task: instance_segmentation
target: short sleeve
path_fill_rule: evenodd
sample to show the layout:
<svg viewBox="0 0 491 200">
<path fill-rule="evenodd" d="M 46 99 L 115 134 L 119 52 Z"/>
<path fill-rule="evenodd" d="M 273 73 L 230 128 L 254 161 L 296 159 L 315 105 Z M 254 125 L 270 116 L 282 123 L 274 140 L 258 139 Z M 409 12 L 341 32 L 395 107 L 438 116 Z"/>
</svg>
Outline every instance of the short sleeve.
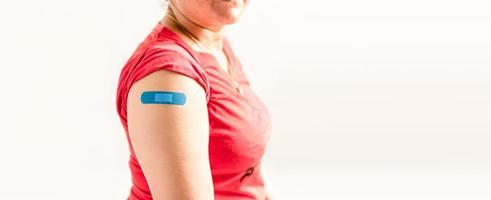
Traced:
<svg viewBox="0 0 491 200">
<path fill-rule="evenodd" d="M 208 80 L 203 69 L 197 63 L 192 61 L 192 57 L 182 54 L 188 52 L 179 52 L 175 51 L 175 47 L 168 46 L 174 44 L 164 44 L 166 45 L 151 46 L 145 51 L 140 59 L 136 65 L 134 71 L 131 73 L 129 78 L 130 82 L 129 86 L 153 72 L 160 70 L 167 70 L 179 73 L 188 77 L 194 80 L 204 89 L 206 96 L 206 102 L 208 103 L 210 96 L 210 90 Z"/>
<path fill-rule="evenodd" d="M 167 70 L 179 73 L 194 80 L 204 89 L 206 96 L 206 103 L 208 103 L 210 99 L 210 88 L 209 83 L 204 71 L 198 63 L 194 61 L 190 55 L 186 55 L 188 52 L 179 47 L 176 47 L 177 44 L 166 43 L 157 45 L 151 44 L 147 47 L 137 49 L 127 62 L 121 71 L 116 96 L 116 108 L 125 129 L 127 132 L 127 99 L 129 91 L 133 84 L 148 75 L 159 70 Z"/>
</svg>

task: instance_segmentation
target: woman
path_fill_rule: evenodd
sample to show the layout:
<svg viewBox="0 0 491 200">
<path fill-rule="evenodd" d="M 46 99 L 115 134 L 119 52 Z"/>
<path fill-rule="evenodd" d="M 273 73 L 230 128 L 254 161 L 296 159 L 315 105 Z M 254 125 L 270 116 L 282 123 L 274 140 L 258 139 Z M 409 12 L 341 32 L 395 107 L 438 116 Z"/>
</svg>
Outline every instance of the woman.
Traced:
<svg viewBox="0 0 491 200">
<path fill-rule="evenodd" d="M 224 27 L 237 21 L 248 4 L 248 0 L 170 0 L 166 16 L 157 23 L 153 30 L 137 48 L 122 70 L 120 76 L 117 93 L 117 110 L 126 133 L 130 149 L 130 166 L 133 184 L 128 199 L 133 200 L 163 199 L 176 200 L 184 199 L 215 200 L 230 200 L 271 199 L 266 191 L 261 171 L 261 161 L 271 130 L 270 114 L 265 106 L 253 91 L 239 61 L 235 56 L 223 32 Z"/>
</svg>

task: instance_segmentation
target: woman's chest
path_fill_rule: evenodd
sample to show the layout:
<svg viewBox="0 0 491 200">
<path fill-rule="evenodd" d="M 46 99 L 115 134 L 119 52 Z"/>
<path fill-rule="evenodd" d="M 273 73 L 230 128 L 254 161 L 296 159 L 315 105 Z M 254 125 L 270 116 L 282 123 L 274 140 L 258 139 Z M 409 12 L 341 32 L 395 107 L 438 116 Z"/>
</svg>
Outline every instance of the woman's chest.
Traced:
<svg viewBox="0 0 491 200">
<path fill-rule="evenodd" d="M 225 170 L 242 170 L 258 163 L 264 154 L 266 145 L 270 135 L 271 129 L 271 116 L 266 106 L 256 94 L 250 86 L 249 82 L 242 71 L 232 70 L 232 75 L 228 76 L 223 69 L 219 69 L 217 65 L 205 69 L 210 88 L 210 99 L 208 103 L 209 120 L 210 128 L 210 143 L 209 148 L 211 168 Z"/>
</svg>

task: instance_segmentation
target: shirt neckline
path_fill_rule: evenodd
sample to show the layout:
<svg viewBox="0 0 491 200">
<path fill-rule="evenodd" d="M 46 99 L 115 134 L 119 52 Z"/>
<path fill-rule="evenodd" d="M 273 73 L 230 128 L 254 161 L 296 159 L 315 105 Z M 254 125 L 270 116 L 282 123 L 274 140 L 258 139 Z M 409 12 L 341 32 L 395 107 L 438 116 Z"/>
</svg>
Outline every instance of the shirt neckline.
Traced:
<svg viewBox="0 0 491 200">
<path fill-rule="evenodd" d="M 198 51 L 194 49 L 185 42 L 183 38 L 182 38 L 173 31 L 167 27 L 159 21 L 157 25 L 161 30 L 161 35 L 163 31 L 164 32 L 168 34 L 163 34 L 167 37 L 183 45 L 189 51 L 198 56 L 200 60 L 202 59 L 206 59 L 207 63 L 211 61 L 216 68 L 217 68 L 223 73 L 230 76 L 233 76 L 234 72 L 234 62 L 233 62 L 231 50 L 227 39 L 223 37 L 223 47 L 222 47 L 226 57 L 228 64 L 228 74 L 223 68 L 219 66 L 219 63 L 217 59 L 212 54 L 205 52 Z"/>
</svg>

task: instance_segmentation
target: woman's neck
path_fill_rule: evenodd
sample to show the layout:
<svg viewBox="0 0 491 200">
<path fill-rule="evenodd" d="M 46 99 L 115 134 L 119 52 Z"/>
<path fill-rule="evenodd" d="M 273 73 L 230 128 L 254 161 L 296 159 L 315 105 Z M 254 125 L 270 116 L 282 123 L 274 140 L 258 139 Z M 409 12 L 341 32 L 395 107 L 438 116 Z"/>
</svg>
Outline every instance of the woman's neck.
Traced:
<svg viewBox="0 0 491 200">
<path fill-rule="evenodd" d="M 216 52 L 221 52 L 223 48 L 223 41 L 224 35 L 223 26 L 219 27 L 215 27 L 207 28 L 209 27 L 204 27 L 190 20 L 185 16 L 178 11 L 174 11 L 174 8 L 169 8 L 167 12 L 169 12 L 162 21 L 165 25 L 171 25 L 169 28 L 173 29 L 173 31 L 176 31 L 186 38 L 187 42 L 194 48 L 199 51 L 203 51 L 211 53 Z M 200 44 L 192 44 L 196 42 L 191 38 L 189 38 L 188 34 L 191 34 Z M 186 33 L 179 28 L 180 25 L 190 33 Z M 179 22 L 175 22 L 171 17 L 175 18 Z M 170 15 L 172 17 L 166 16 Z"/>
</svg>

